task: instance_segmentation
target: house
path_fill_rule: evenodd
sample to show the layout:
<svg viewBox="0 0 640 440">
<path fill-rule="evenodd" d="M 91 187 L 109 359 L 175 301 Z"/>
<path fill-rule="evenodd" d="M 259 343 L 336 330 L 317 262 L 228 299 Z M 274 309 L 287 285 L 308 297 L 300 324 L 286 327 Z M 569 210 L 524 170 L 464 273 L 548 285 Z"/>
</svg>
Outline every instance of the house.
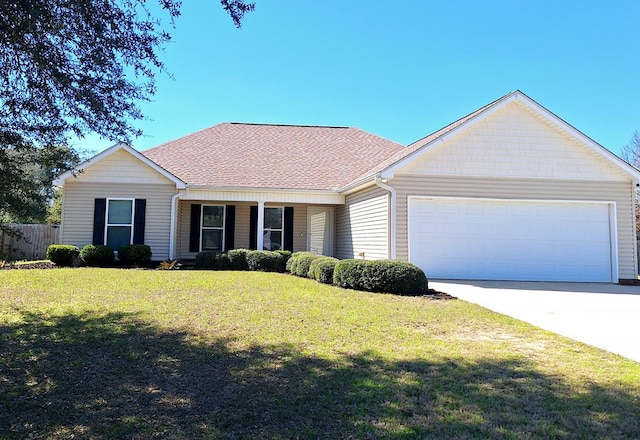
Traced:
<svg viewBox="0 0 640 440">
<path fill-rule="evenodd" d="M 521 92 L 516 90 L 406 147 L 355 128 L 223 123 L 140 153 L 126 144 L 116 144 L 81 165 L 82 174 L 64 173 L 56 183 L 63 188 L 62 242 L 80 246 L 91 243 L 108 244 L 115 248 L 124 243 L 150 244 L 155 259 L 192 259 L 201 250 L 221 251 L 236 248 L 307 250 L 340 258 L 393 259 L 409 260 L 422 267 L 430 278 L 617 282 L 637 278 L 634 198 L 640 172 Z"/>
</svg>

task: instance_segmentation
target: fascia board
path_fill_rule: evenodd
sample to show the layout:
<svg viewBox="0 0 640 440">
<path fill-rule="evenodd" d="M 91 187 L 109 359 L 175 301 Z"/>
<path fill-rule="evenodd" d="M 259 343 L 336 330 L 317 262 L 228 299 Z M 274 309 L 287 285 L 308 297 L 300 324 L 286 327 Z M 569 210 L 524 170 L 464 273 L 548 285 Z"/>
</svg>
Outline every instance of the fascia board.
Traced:
<svg viewBox="0 0 640 440">
<path fill-rule="evenodd" d="M 125 150 L 146 165 L 176 184 L 176 189 L 184 189 L 187 187 L 186 183 L 145 156 L 130 146 L 124 143 L 118 143 L 101 152 L 84 162 L 80 164 L 72 171 L 68 171 L 60 175 L 53 183 L 56 186 L 63 186 L 65 181 L 69 178 L 74 176 L 78 171 L 91 166 L 120 150 Z"/>
<path fill-rule="evenodd" d="M 394 177 L 396 171 L 412 161 L 419 158 L 450 138 L 465 130 L 469 127 L 482 120 L 515 100 L 520 92 L 516 91 L 504 97 L 504 98 L 468 120 L 444 134 L 420 147 L 416 150 L 401 159 L 395 163 L 380 171 L 380 177 L 389 179 Z"/>
<path fill-rule="evenodd" d="M 630 176 L 636 182 L 640 181 L 640 171 L 626 162 L 603 146 L 598 143 L 561 118 L 521 92 L 519 92 L 518 99 L 553 124 L 558 126 L 569 135 L 575 138 L 596 153 Z"/>
</svg>

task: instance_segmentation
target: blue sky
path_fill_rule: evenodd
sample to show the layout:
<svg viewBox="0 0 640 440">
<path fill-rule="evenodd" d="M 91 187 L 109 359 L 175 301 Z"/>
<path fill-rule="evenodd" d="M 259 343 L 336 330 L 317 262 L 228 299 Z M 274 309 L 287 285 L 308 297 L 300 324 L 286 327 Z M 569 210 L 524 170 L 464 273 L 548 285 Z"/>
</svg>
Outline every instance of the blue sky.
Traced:
<svg viewBox="0 0 640 440">
<path fill-rule="evenodd" d="M 640 130 L 640 35 L 637 24 L 640 2 L 634 1 L 436 1 L 377 1 L 353 0 L 310 2 L 287 0 L 256 0 L 256 11 L 247 15 L 240 30 L 235 28 L 216 0 L 186 0 L 162 59 L 174 78 L 159 74 L 154 101 L 141 106 L 148 119 L 137 124 L 146 134 L 132 143 L 139 151 L 222 122 L 240 122 L 354 126 L 407 145 L 513 90 L 520 90 L 616 154 L 629 140 L 634 130 Z M 90 137 L 78 143 L 81 147 L 98 151 L 111 146 L 111 142 Z"/>
</svg>

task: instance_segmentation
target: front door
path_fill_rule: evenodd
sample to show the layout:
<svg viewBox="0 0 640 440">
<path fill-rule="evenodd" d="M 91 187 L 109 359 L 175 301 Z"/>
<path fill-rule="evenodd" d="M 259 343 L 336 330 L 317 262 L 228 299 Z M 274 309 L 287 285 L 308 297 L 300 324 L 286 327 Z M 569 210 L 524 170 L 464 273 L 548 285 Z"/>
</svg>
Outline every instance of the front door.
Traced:
<svg viewBox="0 0 640 440">
<path fill-rule="evenodd" d="M 331 207 L 308 207 L 308 229 L 307 249 L 311 252 L 317 255 L 324 255 L 331 256 L 333 253 L 333 217 L 334 209 Z"/>
</svg>

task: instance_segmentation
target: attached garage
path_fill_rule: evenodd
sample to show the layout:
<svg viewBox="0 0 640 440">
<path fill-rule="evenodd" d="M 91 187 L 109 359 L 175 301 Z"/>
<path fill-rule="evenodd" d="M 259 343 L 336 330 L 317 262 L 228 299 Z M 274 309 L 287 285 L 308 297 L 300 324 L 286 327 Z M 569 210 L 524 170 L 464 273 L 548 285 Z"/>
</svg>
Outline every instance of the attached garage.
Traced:
<svg viewBox="0 0 640 440">
<path fill-rule="evenodd" d="M 430 278 L 456 279 L 613 282 L 618 280 L 615 202 L 603 202 L 457 198 L 420 196 L 408 198 L 409 260 L 422 268 Z"/>
</svg>

